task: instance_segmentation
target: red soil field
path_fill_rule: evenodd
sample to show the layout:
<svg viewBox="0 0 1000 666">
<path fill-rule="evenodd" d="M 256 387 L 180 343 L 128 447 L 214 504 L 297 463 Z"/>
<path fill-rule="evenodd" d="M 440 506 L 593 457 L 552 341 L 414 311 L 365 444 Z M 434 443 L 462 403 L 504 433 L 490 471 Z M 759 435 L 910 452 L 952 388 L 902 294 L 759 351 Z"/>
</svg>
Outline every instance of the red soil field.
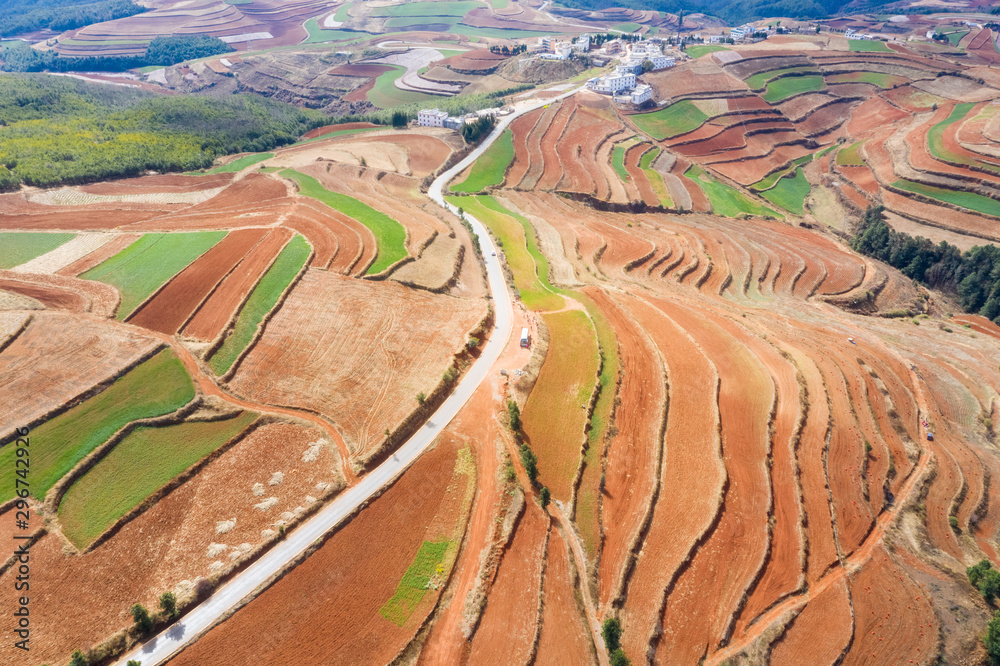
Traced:
<svg viewBox="0 0 1000 666">
<path fill-rule="evenodd" d="M 116 376 L 126 367 L 150 355 L 160 344 L 155 340 L 127 327 L 91 318 L 70 317 L 68 313 L 36 312 L 26 329 L 0 351 L 0 403 L 8 406 L 0 418 L 0 438 L 16 428 L 26 426 L 77 397 L 98 384 Z"/>
<path fill-rule="evenodd" d="M 558 184 L 559 190 L 595 194 L 599 198 L 606 198 L 608 190 L 606 179 L 600 167 L 595 161 L 599 147 L 611 136 L 622 130 L 622 125 L 615 119 L 604 98 L 591 99 L 584 98 L 566 129 L 562 138 L 556 145 L 556 150 L 563 168 L 563 175 Z"/>
<path fill-rule="evenodd" d="M 167 174 L 80 185 L 77 189 L 88 194 L 103 195 L 123 195 L 194 192 L 224 186 L 232 181 L 234 174 L 230 173 L 215 174 L 200 176 L 191 176 L 176 174 Z"/>
<path fill-rule="evenodd" d="M 608 243 L 608 247 L 600 258 L 601 271 L 614 274 L 620 274 L 628 263 L 640 259 L 656 248 L 650 241 L 638 238 L 617 226 L 601 221 L 598 217 L 582 218 L 588 211 L 577 205 L 577 211 L 581 218 L 586 219 L 586 224 L 594 231 L 600 234 Z M 624 224 L 620 218 L 614 221 Z"/>
<path fill-rule="evenodd" d="M 586 627 L 575 597 L 568 547 L 559 529 L 550 530 L 543 593 L 544 604 L 541 629 L 535 663 L 544 664 L 566 663 L 582 665 L 595 663 L 591 636 Z"/>
<path fill-rule="evenodd" d="M 79 275 L 102 263 L 130 245 L 142 236 L 138 234 L 121 234 L 87 255 L 57 271 L 57 275 L 72 276 Z"/>
<path fill-rule="evenodd" d="M 293 235 L 287 230 L 279 228 L 272 231 L 250 251 L 198 308 L 183 329 L 183 336 L 208 341 L 214 340 L 224 331 L 239 307 L 284 246 Z"/>
<path fill-rule="evenodd" d="M 36 300 L 42 303 L 46 308 L 71 311 L 80 313 L 87 311 L 88 301 L 84 296 L 69 289 L 14 279 L 6 279 L 1 275 L 8 273 L 4 271 L 0 275 L 0 290 L 16 293 Z"/>
<path fill-rule="evenodd" d="M 550 129 L 554 119 L 566 103 L 561 101 L 560 103 L 550 105 L 544 109 L 526 139 L 527 153 L 530 157 L 529 165 L 523 177 L 517 182 L 512 178 L 508 179 L 507 185 L 518 189 L 529 190 L 535 190 L 539 179 L 549 160 L 554 159 L 554 153 L 550 153 L 548 159 L 542 150 L 542 142 L 544 137 Z M 515 163 L 521 157 L 515 153 Z"/>
<path fill-rule="evenodd" d="M 284 222 L 283 226 L 301 233 L 314 248 L 314 254 L 309 266 L 344 274 L 354 274 L 365 271 L 373 258 L 377 247 L 372 232 L 357 221 L 318 201 L 305 197 L 298 197 L 291 213 Z"/>
<path fill-rule="evenodd" d="M 309 270 L 295 286 L 282 307 L 270 321 L 260 339 L 240 364 L 230 387 L 237 393 L 264 404 L 293 405 L 317 412 L 334 422 L 354 456 L 363 457 L 382 441 L 385 428 L 392 430 L 415 408 L 417 392 L 430 393 L 471 330 L 485 314 L 484 303 L 410 289 L 392 282 L 353 280 L 325 272 Z M 370 307 L 377 298 L 379 309 Z"/>
<path fill-rule="evenodd" d="M 515 156 L 508 170 L 505 183 L 509 186 L 517 186 L 528 171 L 532 154 L 527 145 L 528 136 L 545 110 L 537 109 L 522 116 L 513 121 L 510 126 L 513 136 L 513 143 L 515 151 Z"/>
<path fill-rule="evenodd" d="M 864 102 L 853 108 L 850 120 L 847 124 L 846 129 L 849 135 L 858 136 L 873 129 L 892 125 L 909 116 L 906 112 L 888 103 L 879 96 L 873 96 Z"/>
<path fill-rule="evenodd" d="M 527 662 L 537 631 L 539 596 L 542 586 L 542 568 L 546 558 L 546 549 L 550 531 L 549 517 L 530 499 L 526 499 L 526 505 L 509 547 L 504 554 L 479 625 L 473 637 L 468 664 L 510 664 Z"/>
<path fill-rule="evenodd" d="M 60 300 L 64 298 L 75 304 L 78 296 L 82 300 L 83 310 L 97 317 L 112 317 L 120 301 L 119 292 L 112 286 L 99 282 L 74 278 L 56 274 L 27 274 L 10 271 L 0 271 L 0 278 L 18 283 L 20 288 L 34 290 L 47 293 Z"/>
<path fill-rule="evenodd" d="M 246 229 L 233 231 L 184 269 L 126 320 L 132 324 L 170 335 L 175 334 L 189 319 L 216 287 L 269 232 L 263 229 Z"/>
<path fill-rule="evenodd" d="M 618 338 L 623 377 L 619 389 L 620 402 L 614 417 L 618 432 L 608 446 L 604 470 L 606 478 L 602 503 L 603 540 L 600 560 L 598 589 L 600 604 L 607 604 L 617 595 L 634 540 L 648 510 L 656 484 L 657 466 L 662 448 L 661 429 L 666 396 L 662 365 L 646 334 L 611 297 L 602 290 L 591 287 L 583 291 L 594 301 L 613 328 Z"/>
<path fill-rule="evenodd" d="M 342 527 L 312 555 L 224 623 L 216 627 L 172 661 L 177 664 L 203 664 L 224 654 L 235 663 L 265 662 L 270 663 L 388 663 L 410 639 L 430 609 L 437 593 L 431 590 L 402 627 L 380 616 L 379 609 L 389 600 L 424 540 L 442 540 L 430 530 L 437 514 L 449 514 L 462 499 L 462 493 L 447 492 L 452 482 L 458 446 L 443 442 L 423 455 L 383 494 Z M 259 628 L 271 627 L 264 635 Z"/>
<path fill-rule="evenodd" d="M 551 190 L 556 186 L 562 176 L 563 166 L 556 151 L 557 142 L 561 141 L 564 130 L 570 123 L 578 108 L 577 97 L 573 96 L 562 103 L 559 112 L 552 120 L 541 140 L 541 154 L 544 164 L 544 168 L 542 173 L 533 189 L 544 190 Z"/>
<path fill-rule="evenodd" d="M 438 64 L 457 71 L 466 72 L 488 72 L 494 70 L 510 57 L 493 53 L 487 49 L 477 49 L 457 54 L 439 61 Z"/>
<path fill-rule="evenodd" d="M 850 595 L 846 582 L 839 582 L 832 585 L 813 598 L 793 620 L 779 639 L 772 647 L 769 661 L 777 666 L 805 664 L 835 663 L 849 646 L 853 633 L 853 620 Z"/>
<path fill-rule="evenodd" d="M 660 202 L 658 197 L 653 190 L 645 173 L 639 166 L 639 162 L 642 156 L 648 151 L 653 149 L 653 146 L 649 144 L 638 144 L 627 151 L 625 158 L 624 165 L 633 183 L 637 188 L 643 202 L 651 206 L 657 206 Z"/>
<path fill-rule="evenodd" d="M 270 177 L 266 174 L 251 173 L 208 200 L 146 222 L 131 225 L 130 230 L 173 230 L 235 228 L 242 226 L 264 226 L 276 222 L 291 205 L 286 186 L 281 180 Z"/>
</svg>

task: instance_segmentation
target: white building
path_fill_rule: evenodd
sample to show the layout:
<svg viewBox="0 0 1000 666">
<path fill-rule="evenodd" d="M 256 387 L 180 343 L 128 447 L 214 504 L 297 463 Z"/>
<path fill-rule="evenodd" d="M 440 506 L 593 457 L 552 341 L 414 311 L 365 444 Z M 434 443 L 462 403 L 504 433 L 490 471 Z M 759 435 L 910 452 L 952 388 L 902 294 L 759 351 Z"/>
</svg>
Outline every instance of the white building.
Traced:
<svg viewBox="0 0 1000 666">
<path fill-rule="evenodd" d="M 445 119 L 449 117 L 446 112 L 436 109 L 425 109 L 419 111 L 417 119 L 420 126 L 439 127 L 443 127 Z"/>
<path fill-rule="evenodd" d="M 674 67 L 676 63 L 676 58 L 661 55 L 651 57 L 650 59 L 653 65 L 653 70 L 658 70 L 666 68 Z"/>
<path fill-rule="evenodd" d="M 587 81 L 587 87 L 596 92 L 603 94 L 609 94 L 613 95 L 619 92 L 629 90 L 635 87 L 636 83 L 636 78 L 634 73 L 620 67 L 611 74 L 601 77 L 596 77 Z"/>
<path fill-rule="evenodd" d="M 638 84 L 633 90 L 631 96 L 632 104 L 639 105 L 652 99 L 652 91 L 651 86 L 644 84 Z"/>
<path fill-rule="evenodd" d="M 577 40 L 573 45 L 573 49 L 580 52 L 587 52 L 590 48 L 590 44 L 591 36 L 585 33 L 579 36 Z"/>
<path fill-rule="evenodd" d="M 539 57 L 543 59 L 556 60 L 565 60 L 569 58 L 573 50 L 573 45 L 567 42 L 552 43 L 552 53 L 542 53 Z"/>
</svg>

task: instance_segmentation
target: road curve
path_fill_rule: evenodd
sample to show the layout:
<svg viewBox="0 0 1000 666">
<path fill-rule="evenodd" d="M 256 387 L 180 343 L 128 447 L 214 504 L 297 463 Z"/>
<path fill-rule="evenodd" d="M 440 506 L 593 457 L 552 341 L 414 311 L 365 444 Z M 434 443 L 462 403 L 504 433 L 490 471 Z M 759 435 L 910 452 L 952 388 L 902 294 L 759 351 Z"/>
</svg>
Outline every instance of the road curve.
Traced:
<svg viewBox="0 0 1000 666">
<path fill-rule="evenodd" d="M 231 610 L 247 598 L 365 502 L 395 479 L 426 450 L 444 428 L 457 414 L 486 377 L 506 346 L 512 329 L 513 308 L 511 297 L 492 239 L 479 221 L 467 216 L 479 240 L 485 260 L 489 289 L 493 299 L 495 327 L 480 356 L 439 409 L 434 412 L 425 424 L 388 459 L 295 529 L 260 558 L 165 630 L 121 657 L 116 663 L 123 666 L 130 660 L 137 660 L 144 666 L 162 664 L 206 632 Z M 442 198 L 443 185 L 475 161 L 515 117 L 576 92 L 571 90 L 555 98 L 525 105 L 503 119 L 487 139 L 464 159 L 437 178 L 431 186 L 429 194 L 434 201 L 451 210 L 456 210 Z"/>
</svg>

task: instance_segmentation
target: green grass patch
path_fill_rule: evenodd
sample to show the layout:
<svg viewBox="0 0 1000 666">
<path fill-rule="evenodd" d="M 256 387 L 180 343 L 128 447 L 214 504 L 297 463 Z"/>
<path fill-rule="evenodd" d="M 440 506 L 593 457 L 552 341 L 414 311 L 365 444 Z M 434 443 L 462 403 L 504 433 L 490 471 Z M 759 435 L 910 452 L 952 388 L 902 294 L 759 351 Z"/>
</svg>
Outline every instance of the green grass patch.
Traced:
<svg viewBox="0 0 1000 666">
<path fill-rule="evenodd" d="M 804 201 L 811 189 L 811 185 L 806 178 L 802 169 L 797 167 L 794 177 L 786 177 L 779 179 L 774 187 L 763 192 L 761 196 L 776 205 L 797 215 L 804 215 Z"/>
<path fill-rule="evenodd" d="M 672 207 L 673 203 L 666 185 L 661 174 L 651 166 L 652 162 L 659 156 L 661 149 L 659 146 L 655 146 L 645 153 L 640 160 L 639 165 L 644 172 L 654 192 L 660 201 L 660 204 L 666 207 Z"/>
<path fill-rule="evenodd" d="M 558 310 L 564 306 L 564 300 L 550 284 L 548 261 L 538 248 L 533 226 L 526 218 L 505 208 L 491 196 L 480 195 L 472 197 L 445 197 L 454 205 L 463 208 L 486 225 L 501 244 L 506 261 L 513 275 L 514 285 L 526 307 L 536 311 Z"/>
<path fill-rule="evenodd" d="M 490 4 L 494 10 L 506 9 L 509 5 L 509 0 L 490 0 Z"/>
<path fill-rule="evenodd" d="M 761 96 L 766 102 L 773 103 L 783 100 L 795 95 L 824 89 L 825 83 L 822 76 L 791 76 L 773 80 L 766 85 L 766 92 Z"/>
<path fill-rule="evenodd" d="M 252 412 L 243 412 L 236 417 L 218 421 L 187 422 L 172 426 L 155 428 L 139 427 L 123 439 L 99 462 L 72 485 L 60 503 L 59 516 L 65 536 L 80 549 L 86 547 L 118 520 L 178 475 L 250 426 L 258 415 Z"/>
<path fill-rule="evenodd" d="M 884 89 L 888 89 L 909 82 L 905 77 L 877 72 L 861 71 L 833 75 L 829 77 L 829 81 L 837 83 L 858 82 L 872 84 L 880 87 Z"/>
<path fill-rule="evenodd" d="M 769 189 L 775 185 L 781 179 L 788 175 L 799 166 L 813 160 L 814 154 L 810 154 L 793 160 L 790 166 L 769 175 L 760 181 L 751 185 L 749 189 L 758 192 Z M 816 157 L 820 157 L 817 153 Z"/>
<path fill-rule="evenodd" d="M 206 171 L 205 174 L 234 173 L 242 170 L 250 166 L 274 157 L 274 153 L 259 153 L 244 156 L 224 165 Z"/>
<path fill-rule="evenodd" d="M 849 50 L 855 52 L 892 52 L 885 43 L 877 40 L 855 40 L 848 40 L 849 44 Z"/>
<path fill-rule="evenodd" d="M 413 561 L 404 574 L 393 595 L 379 610 L 381 616 L 399 626 L 403 626 L 417 607 L 427 591 L 433 578 L 443 575 L 443 560 L 450 543 L 449 541 L 433 542 L 423 541 Z"/>
<path fill-rule="evenodd" d="M 308 37 L 302 44 L 309 44 L 333 42 L 343 42 L 355 39 L 359 39 L 371 37 L 375 33 L 370 33 L 362 31 L 323 28 L 319 23 L 317 18 L 312 18 L 305 22 L 304 27 L 307 29 Z"/>
<path fill-rule="evenodd" d="M 970 210 L 993 216 L 1000 217 L 1000 201 L 985 196 L 970 192 L 945 189 L 905 180 L 898 180 L 893 183 L 894 187 L 907 191 L 923 195 L 929 198 L 949 203 Z"/>
<path fill-rule="evenodd" d="M 323 135 L 301 140 L 292 145 L 300 145 L 312 142 L 334 138 L 349 135 L 363 133 L 378 130 L 383 130 L 388 128 L 385 126 L 377 126 L 373 127 L 368 127 L 339 130 Z"/>
<path fill-rule="evenodd" d="M 811 66 L 797 66 L 757 73 L 745 79 L 745 83 L 752 89 L 757 90 L 763 89 L 767 82 L 792 73 L 816 73 L 816 69 Z"/>
<path fill-rule="evenodd" d="M 448 32 L 459 35 L 463 35 L 473 37 L 480 37 L 504 39 L 526 39 L 548 35 L 552 32 L 509 29 L 505 29 L 486 27 L 476 27 L 463 24 L 455 24 Z"/>
<path fill-rule="evenodd" d="M 406 237 L 406 230 L 399 222 L 385 214 L 350 196 L 330 191 L 323 187 L 316 179 L 287 168 L 282 172 L 283 176 L 289 178 L 297 183 L 301 194 L 314 198 L 363 224 L 374 234 L 377 246 L 376 258 L 366 274 L 379 273 L 408 255 L 405 245 Z"/>
<path fill-rule="evenodd" d="M 97 447 L 131 421 L 172 413 L 195 398 L 194 386 L 183 366 L 171 350 L 165 349 L 119 378 L 106 389 L 53 418 L 35 427 L 30 434 L 31 448 L 30 487 L 32 494 L 40 499 L 68 472 Z M 7 501 L 15 496 L 15 474 L 0 474 L 0 501 Z M 16 455 L 15 448 L 9 445 L 0 450 L 0 463 L 13 472 Z"/>
<path fill-rule="evenodd" d="M 720 45 L 707 44 L 705 45 L 700 45 L 688 46 L 684 52 L 693 58 L 698 58 L 709 53 L 729 50 L 728 48 Z"/>
<path fill-rule="evenodd" d="M 815 159 L 821 158 L 829 153 L 834 150 L 837 146 L 837 144 L 833 144 L 815 154 Z"/>
<path fill-rule="evenodd" d="M 742 214 L 747 214 L 776 217 L 782 217 L 780 214 L 756 202 L 737 190 L 713 179 L 700 166 L 692 165 L 684 174 L 697 184 L 704 192 L 712 205 L 713 213 L 717 215 L 729 217 L 736 217 Z"/>
<path fill-rule="evenodd" d="M 462 17 L 442 16 L 419 16 L 417 17 L 403 17 L 391 18 L 386 21 L 385 28 L 390 29 L 406 30 L 416 26 L 422 26 L 430 24 L 442 26 L 446 26 L 443 31 L 446 31 L 459 22 Z"/>
<path fill-rule="evenodd" d="M 611 27 L 610 30 L 615 31 L 619 31 L 625 33 L 633 33 L 639 30 L 641 26 L 637 23 L 631 22 L 624 22 Z"/>
<path fill-rule="evenodd" d="M 689 100 L 684 100 L 651 113 L 633 115 L 629 118 L 643 131 L 660 140 L 680 135 L 699 128 L 709 117 Z"/>
<path fill-rule="evenodd" d="M 299 272 L 309 256 L 311 248 L 302 236 L 296 235 L 283 249 L 275 261 L 257 284 L 238 314 L 232 333 L 209 359 L 209 365 L 216 375 L 221 375 L 228 371 L 238 357 L 253 338 L 265 316 L 274 308 L 281 295 Z"/>
<path fill-rule="evenodd" d="M 9 269 L 15 267 L 53 250 L 71 240 L 77 235 L 73 233 L 45 233 L 9 232 L 0 234 L 0 269 Z"/>
<path fill-rule="evenodd" d="M 334 20 L 337 21 L 344 22 L 350 19 L 349 10 L 353 3 L 345 3 L 338 8 L 334 16 Z"/>
<path fill-rule="evenodd" d="M 122 320 L 133 312 L 135 308 L 166 282 L 222 239 L 226 235 L 225 231 L 212 232 L 166 233 L 147 234 L 114 256 L 80 276 L 85 279 L 99 281 L 116 287 L 121 294 L 121 301 L 117 313 L 117 319 Z"/>
<path fill-rule="evenodd" d="M 630 178 L 624 164 L 626 150 L 633 144 L 627 143 L 625 144 L 619 144 L 615 146 L 612 152 L 612 167 L 621 180 L 625 183 L 629 182 Z"/>
<path fill-rule="evenodd" d="M 482 3 L 471 0 L 462 0 L 451 2 L 412 2 L 391 6 L 373 8 L 370 15 L 374 17 L 462 17 L 470 11 L 483 6 Z"/>
<path fill-rule="evenodd" d="M 945 34 L 948 40 L 951 45 L 957 47 L 962 38 L 970 32 L 967 30 L 963 31 L 958 31 Z"/>
<path fill-rule="evenodd" d="M 401 90 L 395 86 L 394 82 L 404 74 L 406 70 L 400 66 L 392 66 L 393 68 L 383 73 L 377 77 L 374 86 L 367 94 L 368 100 L 377 107 L 384 109 L 412 103 L 419 103 L 430 102 L 441 99 L 442 97 L 423 93 Z"/>
<path fill-rule="evenodd" d="M 164 65 L 151 65 L 147 66 L 141 67 L 135 70 L 143 74 L 147 74 L 154 71 L 165 69 Z"/>
<path fill-rule="evenodd" d="M 483 154 L 473 165 L 467 178 L 462 182 L 451 187 L 452 191 L 466 193 L 478 192 L 483 190 L 487 187 L 498 185 L 502 183 L 507 168 L 515 156 L 512 138 L 512 131 L 508 128 L 501 135 Z"/>
<path fill-rule="evenodd" d="M 835 163 L 841 166 L 864 166 L 864 162 L 860 155 L 859 150 L 864 141 L 859 141 L 845 148 L 841 148 L 837 153 Z"/>
<path fill-rule="evenodd" d="M 928 147 L 931 154 L 940 159 L 952 163 L 976 166 L 1000 173 L 1000 166 L 955 153 L 947 149 L 942 136 L 949 126 L 965 118 L 975 105 L 974 103 L 957 104 L 947 118 L 931 127 L 927 134 Z"/>
</svg>

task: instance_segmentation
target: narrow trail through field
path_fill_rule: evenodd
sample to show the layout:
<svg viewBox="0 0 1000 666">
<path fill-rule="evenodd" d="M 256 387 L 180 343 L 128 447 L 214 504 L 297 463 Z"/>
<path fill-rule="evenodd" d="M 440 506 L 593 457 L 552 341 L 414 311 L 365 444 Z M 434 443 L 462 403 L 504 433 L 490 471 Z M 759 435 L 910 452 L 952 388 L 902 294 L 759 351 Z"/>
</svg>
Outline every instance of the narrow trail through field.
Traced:
<svg viewBox="0 0 1000 666">
<path fill-rule="evenodd" d="M 822 577 L 805 592 L 789 597 L 759 617 L 749 630 L 725 647 L 709 655 L 704 661 L 705 666 L 721 664 L 738 654 L 763 635 L 773 623 L 779 620 L 788 612 L 798 609 L 836 584 L 868 562 L 882 542 L 887 528 L 894 523 L 901 510 L 907 503 L 914 488 L 923 476 L 930 461 L 931 453 L 929 448 L 923 447 L 917 464 L 900 490 L 893 506 L 879 516 L 874 528 L 856 551 L 846 558 L 842 564 Z M 917 390 L 917 399 L 922 413 L 929 413 L 919 377 L 911 370 L 911 375 Z"/>
</svg>

